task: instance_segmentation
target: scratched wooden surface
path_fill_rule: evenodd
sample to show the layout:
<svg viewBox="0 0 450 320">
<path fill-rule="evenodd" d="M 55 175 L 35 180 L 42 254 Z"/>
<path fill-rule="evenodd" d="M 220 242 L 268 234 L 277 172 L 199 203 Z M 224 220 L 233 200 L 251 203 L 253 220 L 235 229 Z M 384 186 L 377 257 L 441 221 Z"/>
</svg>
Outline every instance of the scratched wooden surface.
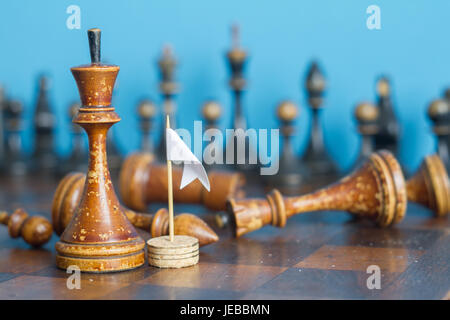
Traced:
<svg viewBox="0 0 450 320">
<path fill-rule="evenodd" d="M 402 223 L 391 229 L 378 229 L 368 222 L 355 220 L 345 212 L 331 212 L 309 213 L 291 218 L 283 230 L 269 226 L 238 239 L 232 239 L 229 230 L 220 230 L 215 227 L 213 216 L 203 208 L 193 205 L 176 205 L 176 212 L 194 212 L 206 220 L 217 231 L 221 238 L 219 242 L 201 249 L 200 263 L 192 267 L 176 270 L 160 270 L 145 265 L 132 271 L 107 274 L 81 274 L 81 289 L 69 290 L 66 285 L 68 274 L 56 268 L 54 246 L 57 236 L 41 249 L 31 249 L 22 239 L 9 239 L 6 226 L 0 226 L 0 299 L 329 299 L 450 299 L 450 227 L 448 219 L 435 219 L 429 211 L 417 205 L 409 204 L 406 218 Z M 41 214 L 49 218 L 52 197 L 58 180 L 35 178 L 13 179 L 0 178 L 0 206 L 3 211 L 23 207 L 31 214 Z M 378 265 L 381 270 L 381 289 L 368 290 L 366 283 L 369 276 L 366 271 L 369 265 Z M 262 194 L 258 187 L 252 186 L 252 194 Z M 150 236 L 147 232 L 140 232 L 146 240 Z"/>
</svg>

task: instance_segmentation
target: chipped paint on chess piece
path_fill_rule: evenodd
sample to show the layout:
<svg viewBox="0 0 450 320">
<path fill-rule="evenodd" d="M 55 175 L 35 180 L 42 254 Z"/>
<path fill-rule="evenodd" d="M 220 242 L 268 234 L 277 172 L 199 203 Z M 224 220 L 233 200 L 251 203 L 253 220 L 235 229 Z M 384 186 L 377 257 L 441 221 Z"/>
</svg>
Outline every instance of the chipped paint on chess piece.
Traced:
<svg viewBox="0 0 450 320">
<path fill-rule="evenodd" d="M 73 121 L 78 124 L 86 131 L 89 141 L 89 167 L 82 197 L 73 217 L 55 247 L 57 252 L 56 259 L 58 267 L 64 269 L 72 265 L 78 266 L 82 272 L 108 272 L 128 270 L 144 265 L 144 242 L 127 218 L 120 205 L 114 190 L 108 168 L 106 153 L 106 139 L 109 128 L 121 120 L 111 104 L 113 88 L 119 70 L 118 66 L 101 64 L 100 59 L 100 29 L 89 29 L 88 34 L 91 56 L 91 64 L 71 68 L 79 90 L 82 105 Z"/>
<path fill-rule="evenodd" d="M 34 247 L 40 247 L 49 241 L 53 232 L 52 226 L 46 218 L 37 215 L 33 216 L 29 216 L 27 212 L 21 208 L 15 210 L 12 214 L 2 211 L 0 214 L 0 224 L 7 225 L 10 237 L 15 238 L 22 237 L 24 241 Z"/>
<path fill-rule="evenodd" d="M 240 200 L 230 199 L 227 205 L 230 223 L 236 238 L 269 224 L 279 227 L 284 227 L 288 218 L 294 215 L 312 211 L 333 210 L 346 211 L 355 215 L 375 221 L 379 227 L 388 227 L 401 221 L 406 213 L 407 199 L 404 177 L 399 164 L 392 154 L 387 151 L 379 151 L 371 155 L 367 162 L 356 171 L 337 182 L 329 186 L 312 193 L 295 197 L 285 197 L 276 189 L 269 193 L 265 199 L 246 199 Z"/>
<path fill-rule="evenodd" d="M 85 182 L 85 174 L 76 172 L 73 172 L 66 175 L 60 182 L 55 192 L 52 205 L 52 223 L 56 234 L 60 235 L 65 229 L 71 220 L 76 209 L 81 199 Z M 199 240 L 199 245 L 202 246 L 217 242 L 219 238 L 215 232 L 201 219 L 192 214 L 182 213 L 174 217 L 174 229 L 176 234 L 193 236 Z M 150 233 L 154 237 L 165 235 L 169 233 L 168 219 L 169 217 L 167 210 L 163 208 L 159 210 L 154 214 L 149 214 L 136 212 L 122 206 L 122 210 L 125 214 L 130 222 L 137 228 L 142 229 Z"/>
</svg>

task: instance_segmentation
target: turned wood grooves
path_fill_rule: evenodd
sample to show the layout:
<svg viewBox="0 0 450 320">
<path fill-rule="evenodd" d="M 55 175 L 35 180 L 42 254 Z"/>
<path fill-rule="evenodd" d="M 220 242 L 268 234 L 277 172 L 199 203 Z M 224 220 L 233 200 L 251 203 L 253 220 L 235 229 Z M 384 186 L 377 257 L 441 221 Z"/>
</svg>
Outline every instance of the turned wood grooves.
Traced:
<svg viewBox="0 0 450 320">
<path fill-rule="evenodd" d="M 83 272 L 105 272 L 120 271 L 135 268 L 144 264 L 144 248 L 145 244 L 125 215 L 117 199 L 111 180 L 106 157 L 106 139 L 109 128 L 121 120 L 110 104 L 114 85 L 119 70 L 118 66 L 100 64 L 100 29 L 90 29 L 88 33 L 92 64 L 71 68 L 78 87 L 82 104 L 73 122 L 78 124 L 87 132 L 89 143 L 89 168 L 81 200 L 71 220 L 56 244 L 57 255 L 56 259 L 58 267 L 64 269 L 71 265 L 77 265 Z"/>
<path fill-rule="evenodd" d="M 379 227 L 385 227 L 395 224 L 402 220 L 406 212 L 407 198 L 404 178 L 400 166 L 392 154 L 387 151 L 380 151 L 371 155 L 369 159 L 357 170 L 336 183 L 312 193 L 296 197 L 283 197 L 279 191 L 275 189 L 267 195 L 265 199 L 246 199 L 242 200 L 230 199 L 227 206 L 234 228 L 234 232 L 237 237 L 260 228 L 267 224 L 271 224 L 278 227 L 284 227 L 288 218 L 295 214 L 313 211 L 330 210 L 348 211 L 350 213 L 373 220 Z"/>
</svg>

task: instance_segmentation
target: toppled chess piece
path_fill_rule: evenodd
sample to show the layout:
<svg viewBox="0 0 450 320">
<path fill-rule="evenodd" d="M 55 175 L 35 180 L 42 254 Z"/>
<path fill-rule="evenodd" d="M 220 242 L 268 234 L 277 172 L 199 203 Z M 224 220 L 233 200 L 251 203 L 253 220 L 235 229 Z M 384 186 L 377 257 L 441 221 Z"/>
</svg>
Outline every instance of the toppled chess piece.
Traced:
<svg viewBox="0 0 450 320">
<path fill-rule="evenodd" d="M 312 211 L 333 210 L 346 211 L 355 215 L 373 220 L 379 227 L 388 227 L 401 221 L 406 213 L 407 199 L 405 183 L 402 171 L 397 161 L 389 151 L 379 151 L 371 155 L 366 163 L 357 170 L 336 183 L 312 193 L 296 197 L 283 197 L 279 191 L 275 189 L 267 195 L 265 199 L 245 199 L 241 200 L 229 199 L 228 206 L 229 221 L 233 227 L 235 236 L 238 237 L 269 224 L 279 227 L 284 227 L 288 218 L 293 215 Z"/>
<path fill-rule="evenodd" d="M 29 216 L 25 210 L 20 208 L 15 210 L 11 215 L 6 212 L 0 212 L 0 223 L 8 226 L 9 235 L 13 238 L 22 237 L 24 241 L 34 247 L 40 247 L 49 241 L 53 232 L 52 226 L 48 220 L 41 216 Z"/>
<path fill-rule="evenodd" d="M 56 263 L 59 268 L 66 269 L 72 265 L 78 266 L 82 272 L 108 272 L 128 270 L 144 265 L 145 256 L 144 251 L 145 243 L 127 218 L 120 205 L 114 190 L 107 163 L 106 146 L 107 135 L 109 128 L 121 120 L 111 104 L 114 84 L 120 67 L 113 65 L 105 65 L 100 62 L 100 29 L 89 29 L 88 34 L 91 57 L 91 64 L 71 68 L 79 90 L 82 105 L 73 121 L 81 126 L 87 132 L 89 143 L 89 161 L 87 177 L 80 202 L 71 220 L 56 244 Z"/>
<path fill-rule="evenodd" d="M 60 235 L 71 220 L 75 210 L 80 201 L 85 181 L 85 174 L 73 172 L 66 175 L 60 182 L 57 188 L 53 199 L 52 208 L 52 223 L 56 234 Z M 174 217 L 174 230 L 176 234 L 193 236 L 198 239 L 201 246 L 217 242 L 219 238 L 215 232 L 201 219 L 192 214 L 184 213 Z M 169 234 L 169 226 L 168 222 L 169 216 L 166 209 L 160 209 L 154 215 L 150 214 L 135 212 L 122 206 L 122 210 L 133 225 L 150 233 L 152 237 L 156 237 Z"/>
<path fill-rule="evenodd" d="M 135 210 L 145 211 L 149 203 L 160 202 L 167 202 L 168 193 L 167 170 L 167 166 L 162 164 L 154 163 L 154 155 L 143 153 L 134 153 L 126 158 L 122 167 L 120 174 L 119 188 L 121 197 L 125 205 Z M 237 173 L 222 171 L 210 171 L 208 175 L 211 187 L 210 193 L 206 191 L 198 180 L 193 182 L 181 190 L 179 188 L 181 182 L 182 172 L 182 167 L 173 168 L 174 202 L 179 203 L 190 203 L 203 204 L 208 208 L 214 210 L 224 210 L 228 197 L 242 198 L 244 195 L 243 187 L 245 180 L 241 174 Z"/>
<path fill-rule="evenodd" d="M 438 154 L 445 166 L 448 172 L 450 169 L 450 152 L 449 148 L 450 142 L 450 89 L 447 96 L 449 96 L 447 100 L 438 99 L 431 102 L 428 109 L 428 115 L 431 120 L 433 124 L 433 131 L 437 138 L 437 142 L 436 153 Z"/>
<path fill-rule="evenodd" d="M 440 158 L 437 154 L 425 157 L 419 169 L 406 183 L 408 200 L 418 203 L 430 209 L 434 212 L 436 217 L 440 217 L 447 216 L 450 210 L 450 184 L 448 174 Z"/>
</svg>

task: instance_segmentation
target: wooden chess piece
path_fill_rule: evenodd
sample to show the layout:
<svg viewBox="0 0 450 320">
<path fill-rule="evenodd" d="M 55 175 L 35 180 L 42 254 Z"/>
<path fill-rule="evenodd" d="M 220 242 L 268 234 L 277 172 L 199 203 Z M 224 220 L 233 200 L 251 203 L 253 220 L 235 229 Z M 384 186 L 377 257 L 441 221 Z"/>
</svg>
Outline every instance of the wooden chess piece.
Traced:
<svg viewBox="0 0 450 320">
<path fill-rule="evenodd" d="M 224 167 L 223 140 L 218 140 L 214 133 L 219 131 L 218 120 L 222 113 L 222 109 L 220 105 L 216 102 L 211 100 L 205 102 L 202 108 L 202 115 L 206 122 L 206 125 L 204 135 L 204 140 L 209 141 L 206 145 L 204 149 L 204 157 L 203 161 L 205 165 L 206 170 L 210 171 L 213 170 L 221 169 Z"/>
<path fill-rule="evenodd" d="M 134 153 L 126 158 L 122 167 L 119 177 L 119 188 L 122 201 L 128 207 L 140 211 L 145 211 L 149 203 L 162 202 L 167 201 L 168 191 L 167 178 L 167 167 L 162 164 L 154 162 L 154 155 L 143 153 Z M 197 180 L 180 190 L 180 186 L 182 175 L 182 168 L 178 167 L 173 169 L 174 199 L 175 203 L 188 203 L 203 204 L 208 208 L 214 210 L 224 210 L 228 197 L 242 198 L 244 194 L 243 185 L 245 184 L 245 180 L 242 174 L 224 171 L 210 171 L 208 175 L 210 182 L 211 188 L 210 192 L 205 191 L 202 187 L 201 183 Z"/>
<path fill-rule="evenodd" d="M 52 205 L 52 223 L 56 234 L 60 235 L 65 229 L 71 220 L 83 194 L 83 189 L 85 182 L 85 174 L 77 172 L 73 172 L 66 175 L 60 182 L 55 192 Z M 213 243 L 218 241 L 218 236 L 203 220 L 192 214 L 184 213 L 174 217 L 174 226 L 176 234 L 193 236 L 199 240 L 199 245 L 202 246 Z M 125 214 L 130 222 L 137 228 L 142 229 L 150 233 L 154 237 L 165 235 L 169 234 L 168 225 L 168 220 L 169 216 L 166 209 L 160 209 L 154 214 L 146 214 L 133 211 L 122 206 L 121 209 Z"/>
<path fill-rule="evenodd" d="M 315 180 L 318 179 L 324 179 L 324 181 L 333 180 L 339 175 L 338 169 L 330 157 L 325 149 L 323 134 L 320 115 L 323 108 L 323 96 L 326 85 L 326 81 L 316 62 L 312 62 L 307 73 L 305 86 L 308 97 L 308 102 L 312 111 L 312 123 L 310 133 L 309 144 L 302 158 L 302 160 L 307 168 L 310 178 Z"/>
<path fill-rule="evenodd" d="M 91 57 L 91 64 L 71 68 L 79 90 L 82 105 L 73 121 L 81 126 L 87 132 L 89 143 L 89 167 L 82 197 L 72 219 L 56 244 L 56 261 L 59 268 L 65 269 L 72 265 L 76 265 L 84 272 L 108 272 L 132 269 L 144 265 L 144 241 L 138 234 L 122 210 L 113 188 L 106 158 L 106 140 L 108 129 L 120 120 L 111 103 L 112 91 L 120 67 L 113 65 L 105 65 L 100 62 L 100 29 L 89 29 L 88 34 Z"/>
<path fill-rule="evenodd" d="M 296 193 L 301 185 L 308 171 L 304 168 L 302 163 L 295 154 L 292 145 L 292 138 L 295 133 L 295 127 L 294 122 L 298 115 L 298 108 L 292 101 L 282 101 L 277 108 L 277 116 L 281 123 L 280 129 L 283 140 L 283 147 L 278 166 L 279 170 L 277 174 L 271 176 L 267 176 L 269 185 L 278 189 L 285 194 Z"/>
<path fill-rule="evenodd" d="M 436 154 L 425 157 L 419 169 L 411 178 L 407 180 L 406 185 L 408 200 L 411 201 L 416 202 L 432 210 L 437 217 L 447 216 L 450 210 L 450 186 L 448 174 L 439 155 Z"/>
<path fill-rule="evenodd" d="M 363 102 L 358 104 L 354 111 L 355 118 L 358 124 L 358 130 L 362 138 L 360 151 L 357 159 L 355 162 L 354 169 L 356 168 L 366 161 L 374 151 L 374 136 L 378 130 L 377 122 L 379 114 L 379 110 L 376 106 L 369 102 Z"/>
<path fill-rule="evenodd" d="M 35 110 L 33 118 L 35 135 L 34 144 L 34 152 L 32 157 L 33 161 L 33 171 L 38 174 L 43 173 L 49 174 L 55 172 L 58 161 L 54 148 L 54 134 L 56 123 L 56 119 L 54 114 L 50 105 L 49 96 L 50 81 L 47 77 L 42 75 L 39 78 L 38 96 Z"/>
<path fill-rule="evenodd" d="M 4 87 L 0 84 L 0 168 L 1 166 L 2 168 L 5 163 L 4 157 L 5 151 L 5 132 L 4 113 L 4 109 L 5 111 L 7 105 L 7 101 Z"/>
<path fill-rule="evenodd" d="M 69 158 L 65 161 L 64 166 L 64 170 L 63 174 L 72 171 L 78 171 L 87 172 L 87 164 L 88 155 L 85 146 L 82 128 L 76 123 L 72 123 L 72 150 Z M 69 106 L 68 114 L 70 121 L 75 117 L 81 105 L 79 102 L 74 102 Z"/>
<path fill-rule="evenodd" d="M 13 238 L 22 237 L 24 241 L 34 247 L 38 247 L 43 245 L 49 241 L 53 233 L 52 226 L 48 220 L 41 216 L 30 216 L 22 209 L 20 208 L 15 210 L 11 215 L 6 212 L 0 212 L 0 223 L 8 226 L 9 235 Z"/>
<path fill-rule="evenodd" d="M 177 65 L 177 62 L 173 54 L 172 46 L 167 45 L 163 48 L 163 52 L 158 64 L 161 79 L 160 84 L 160 88 L 163 98 L 163 123 L 168 115 L 171 117 L 172 123 L 172 127 L 176 128 L 177 124 L 176 119 L 176 111 L 175 96 L 179 90 L 179 86 L 175 80 L 175 69 Z M 166 151 L 165 126 L 160 126 L 162 127 L 159 146 L 157 148 L 157 155 L 159 160 L 165 162 Z"/>
<path fill-rule="evenodd" d="M 256 155 L 256 151 L 251 140 L 247 136 L 243 137 L 238 137 L 241 135 L 243 136 L 248 127 L 247 120 L 244 114 L 242 103 L 242 96 L 247 83 L 244 77 L 244 70 L 248 59 L 246 50 L 241 49 L 239 35 L 239 25 L 232 25 L 232 49 L 227 52 L 227 59 L 231 73 L 231 78 L 229 84 L 232 90 L 234 98 L 233 119 L 232 127 L 234 130 L 234 135 L 228 138 L 226 148 L 226 154 L 227 164 L 231 161 L 227 159 L 233 159 L 232 163 L 237 170 L 247 172 L 255 171 L 258 167 L 258 161 Z M 242 140 L 245 145 L 244 152 L 238 152 L 238 143 Z"/>
<path fill-rule="evenodd" d="M 22 120 L 23 106 L 21 102 L 16 100 L 10 100 L 8 103 L 4 111 L 5 131 L 5 166 L 3 170 L 6 174 L 16 176 L 22 176 L 26 174 L 28 168 L 26 159 L 23 151 L 22 138 L 21 134 L 23 130 Z"/>
<path fill-rule="evenodd" d="M 378 130 L 374 137 L 375 146 L 375 150 L 386 149 L 390 151 L 395 155 L 398 155 L 399 126 L 394 111 L 391 96 L 391 86 L 388 78 L 383 76 L 377 80 L 376 85 L 377 96 L 378 101 L 377 104 L 379 111 L 379 115 L 377 123 Z"/>
<path fill-rule="evenodd" d="M 137 111 L 139 118 L 141 132 L 141 136 L 140 151 L 148 153 L 154 153 L 154 148 L 152 139 L 151 132 L 153 128 L 154 118 L 156 114 L 156 108 L 152 101 L 148 100 L 142 100 L 139 104 Z"/>
<path fill-rule="evenodd" d="M 360 217 L 364 217 L 375 221 L 378 226 L 385 227 L 392 225 L 401 221 L 405 215 L 407 202 L 405 183 L 402 171 L 397 161 L 389 151 L 379 151 L 371 155 L 366 163 L 350 175 L 346 176 L 336 183 L 312 193 L 295 197 L 283 197 L 277 189 L 267 194 L 266 199 L 246 199 L 240 200 L 230 199 L 227 205 L 230 220 L 235 236 L 238 237 L 269 224 L 279 227 L 284 227 L 288 218 L 296 214 L 314 211 L 329 210 L 335 210 L 346 211 Z"/>
<path fill-rule="evenodd" d="M 448 101 L 439 99 L 433 101 L 430 105 L 428 109 L 428 115 L 433 123 L 433 131 L 437 137 L 437 145 L 436 152 L 440 157 L 446 168 L 448 173 L 450 170 L 450 153 L 449 149 L 450 141 L 450 89 L 448 93 L 449 97 Z"/>
</svg>

